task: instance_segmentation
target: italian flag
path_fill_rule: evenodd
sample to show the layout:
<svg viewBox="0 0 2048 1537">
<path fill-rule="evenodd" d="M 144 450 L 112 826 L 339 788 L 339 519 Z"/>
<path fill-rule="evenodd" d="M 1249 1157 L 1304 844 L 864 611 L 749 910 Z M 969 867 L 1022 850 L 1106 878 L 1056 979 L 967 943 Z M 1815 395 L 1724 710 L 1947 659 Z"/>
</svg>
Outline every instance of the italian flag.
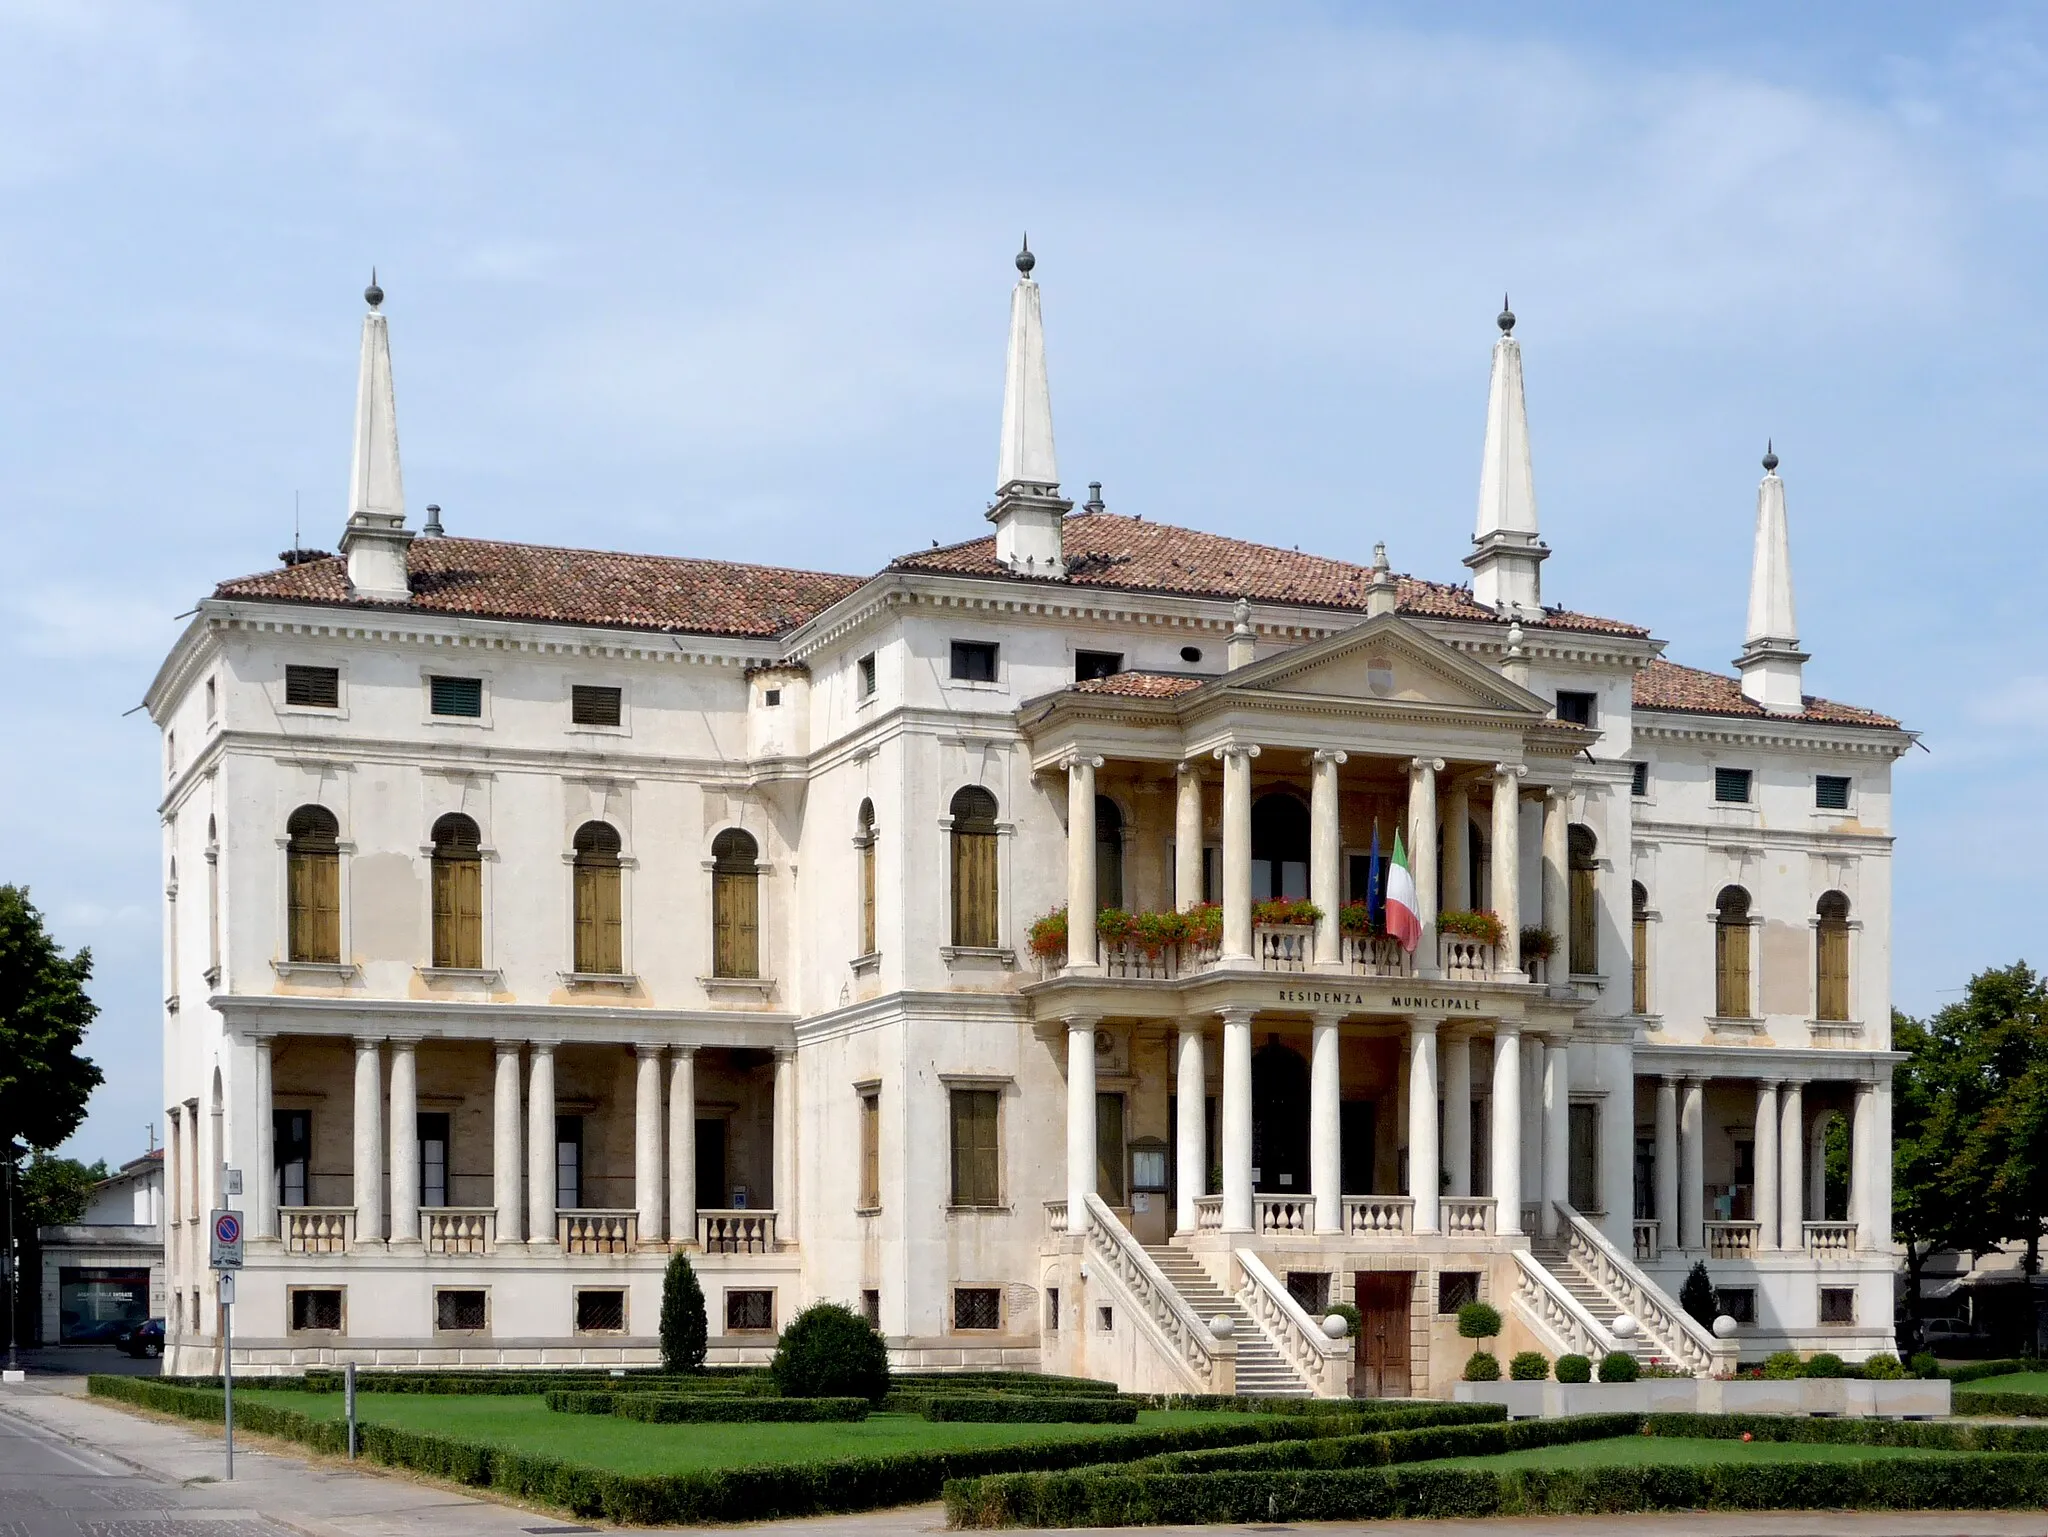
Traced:
<svg viewBox="0 0 2048 1537">
<path fill-rule="evenodd" d="M 1386 932 L 1412 953 L 1422 937 L 1417 893 L 1400 832 L 1397 828 L 1391 862 L 1387 873 L 1384 915 Z"/>
</svg>

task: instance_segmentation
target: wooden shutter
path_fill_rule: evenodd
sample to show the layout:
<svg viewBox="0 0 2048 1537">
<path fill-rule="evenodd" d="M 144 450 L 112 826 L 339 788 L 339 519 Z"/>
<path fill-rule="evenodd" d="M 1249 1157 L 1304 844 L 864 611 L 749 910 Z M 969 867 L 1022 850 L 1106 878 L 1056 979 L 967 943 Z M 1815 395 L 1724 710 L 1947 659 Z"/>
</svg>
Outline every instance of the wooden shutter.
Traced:
<svg viewBox="0 0 2048 1537">
<path fill-rule="evenodd" d="M 997 837 L 994 833 L 955 830 L 953 836 L 954 896 L 954 945 L 965 947 L 993 948 L 997 943 Z"/>
<path fill-rule="evenodd" d="M 1597 895 L 1596 891 L 1597 869 L 1574 867 L 1569 870 L 1569 967 L 1572 974 L 1597 975 L 1599 968 Z"/>
<path fill-rule="evenodd" d="M 289 911 L 288 940 L 291 961 L 336 964 L 340 959 L 339 932 L 339 861 L 337 852 L 293 851 L 288 854 Z"/>
<path fill-rule="evenodd" d="M 714 872 L 714 976 L 749 978 L 759 977 L 758 942 L 758 875 L 752 873 Z"/>
<path fill-rule="evenodd" d="M 1097 1190 L 1104 1202 L 1113 1207 L 1126 1205 L 1125 1172 L 1124 1100 L 1121 1093 L 1098 1093 L 1096 1102 Z"/>
<path fill-rule="evenodd" d="M 1649 1012 L 1648 967 L 1649 924 L 1646 917 L 1639 913 L 1633 917 L 1632 930 L 1633 1011 L 1640 1016 Z"/>
<path fill-rule="evenodd" d="M 1721 1018 L 1748 1018 L 1750 1013 L 1749 925 L 1745 917 L 1726 917 L 1716 924 L 1717 976 L 1716 1013 Z"/>
<path fill-rule="evenodd" d="M 475 859 L 441 853 L 433 859 L 433 965 L 444 968 L 477 969 L 482 965 L 481 861 Z"/>
<path fill-rule="evenodd" d="M 860 954 L 873 955 L 877 949 L 876 890 L 876 853 L 872 833 L 859 848 Z"/>
<path fill-rule="evenodd" d="M 581 864 L 575 867 L 575 971 L 594 974 L 620 974 L 623 970 L 620 869 L 617 865 Z"/>
<path fill-rule="evenodd" d="M 1849 1003 L 1849 930 L 1847 924 L 1838 920 L 1823 919 L 1818 928 L 1817 977 L 1817 1019 L 1829 1021 L 1846 1021 L 1850 1018 Z"/>
<path fill-rule="evenodd" d="M 994 1206 L 1000 1203 L 1000 1164 L 997 1134 L 999 1095 L 992 1090 L 954 1090 L 951 1096 L 954 1206 Z"/>
</svg>

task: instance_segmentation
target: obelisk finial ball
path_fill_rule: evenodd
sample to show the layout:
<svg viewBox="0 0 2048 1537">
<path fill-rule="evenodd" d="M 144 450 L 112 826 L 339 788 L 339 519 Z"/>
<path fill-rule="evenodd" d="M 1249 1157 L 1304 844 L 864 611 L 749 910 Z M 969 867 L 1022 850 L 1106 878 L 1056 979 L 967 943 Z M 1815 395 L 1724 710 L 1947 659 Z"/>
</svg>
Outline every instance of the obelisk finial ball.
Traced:
<svg viewBox="0 0 2048 1537">
<path fill-rule="evenodd" d="M 1036 258 L 1029 248 L 1027 231 L 1023 239 L 1022 247 L 1014 260 L 1020 273 L 1028 277 L 1035 266 Z"/>
<path fill-rule="evenodd" d="M 1774 451 L 1774 440 L 1767 440 L 1767 448 L 1766 453 L 1762 460 L 1762 465 L 1767 473 L 1774 473 L 1780 462 Z"/>
<path fill-rule="evenodd" d="M 1502 310 L 1497 318 L 1497 324 L 1503 335 L 1511 334 L 1517 319 L 1509 306 L 1508 296 L 1504 293 Z"/>
<path fill-rule="evenodd" d="M 385 294 L 378 283 L 374 266 L 369 286 L 364 290 L 364 297 L 369 306 L 374 309 L 380 306 Z"/>
</svg>

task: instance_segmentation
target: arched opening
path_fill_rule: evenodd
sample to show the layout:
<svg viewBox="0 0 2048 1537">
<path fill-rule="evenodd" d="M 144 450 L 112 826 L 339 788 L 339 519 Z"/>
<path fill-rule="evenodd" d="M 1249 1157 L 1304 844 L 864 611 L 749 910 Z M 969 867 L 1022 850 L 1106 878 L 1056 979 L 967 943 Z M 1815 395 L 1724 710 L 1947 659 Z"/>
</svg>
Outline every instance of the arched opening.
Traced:
<svg viewBox="0 0 2048 1537">
<path fill-rule="evenodd" d="M 856 847 L 858 871 L 857 884 L 859 955 L 874 955 L 878 949 L 876 909 L 876 820 L 872 801 L 864 798 L 857 815 Z"/>
<path fill-rule="evenodd" d="M 1572 824 L 1568 830 L 1568 952 L 1570 973 L 1582 975 L 1599 974 L 1597 881 L 1598 877 L 1597 838 L 1591 829 L 1581 824 Z"/>
<path fill-rule="evenodd" d="M 718 977 L 759 978 L 759 848 L 754 837 L 742 829 L 730 828 L 718 834 L 713 843 L 713 975 Z"/>
<path fill-rule="evenodd" d="M 1723 1018 L 1749 1018 L 1751 1013 L 1750 896 L 1742 887 L 1731 885 L 1722 889 L 1716 901 L 1715 935 L 1716 951 L 1716 1016 Z"/>
<path fill-rule="evenodd" d="M 1632 882 L 1631 893 L 1632 986 L 1632 1010 L 1638 1015 L 1649 1014 L 1649 941 L 1648 894 L 1642 882 Z"/>
<path fill-rule="evenodd" d="M 292 812 L 287 825 L 288 899 L 288 958 L 295 963 L 338 964 L 340 960 L 339 863 L 338 822 L 332 812 L 319 805 L 305 805 Z"/>
<path fill-rule="evenodd" d="M 1310 819 L 1308 808 L 1296 796 L 1283 792 L 1272 792 L 1256 800 L 1251 811 L 1251 896 L 1254 901 L 1307 898 L 1309 889 Z"/>
<path fill-rule="evenodd" d="M 573 842 L 574 908 L 574 971 L 589 975 L 620 975 L 624 972 L 623 951 L 621 842 L 618 832 L 607 823 L 592 820 L 577 828 Z"/>
<path fill-rule="evenodd" d="M 439 969 L 480 969 L 482 965 L 482 921 L 480 833 L 476 823 L 464 813 L 448 813 L 439 818 L 432 828 L 432 964 Z"/>
<path fill-rule="evenodd" d="M 1109 797 L 1098 795 L 1095 800 L 1096 903 L 1098 910 L 1124 907 L 1123 853 L 1124 849 L 1124 821 L 1118 805 Z"/>
<path fill-rule="evenodd" d="M 998 904 L 998 804 L 993 794 L 977 785 L 960 788 L 951 801 L 952 943 L 961 948 L 995 948 L 999 943 Z"/>
<path fill-rule="evenodd" d="M 1255 1190 L 1262 1193 L 1304 1196 L 1308 1194 L 1309 1107 L 1309 1068 L 1300 1053 L 1272 1039 L 1252 1057 L 1253 1142 L 1252 1157 Z"/>
<path fill-rule="evenodd" d="M 1851 1017 L 1849 945 L 1850 937 L 1850 902 L 1841 891 L 1829 891 L 1822 896 L 1817 905 L 1816 986 L 1816 1018 L 1823 1021 L 1847 1022 Z"/>
</svg>

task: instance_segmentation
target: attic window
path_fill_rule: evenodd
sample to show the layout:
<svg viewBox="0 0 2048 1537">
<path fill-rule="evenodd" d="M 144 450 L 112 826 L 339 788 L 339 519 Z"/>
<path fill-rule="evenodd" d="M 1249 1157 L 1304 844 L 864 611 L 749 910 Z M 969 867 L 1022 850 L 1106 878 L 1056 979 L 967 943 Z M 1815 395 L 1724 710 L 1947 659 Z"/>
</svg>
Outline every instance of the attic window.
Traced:
<svg viewBox="0 0 2048 1537">
<path fill-rule="evenodd" d="M 618 727 L 622 720 L 622 688 L 613 686 L 571 685 L 572 724 L 589 726 Z"/>
<path fill-rule="evenodd" d="M 288 665 L 285 670 L 285 701 L 287 705 L 311 708 L 338 708 L 339 669 L 334 667 Z"/>
<path fill-rule="evenodd" d="M 1109 677 L 1123 670 L 1123 654 L 1085 650 L 1078 650 L 1075 655 L 1075 681 L 1080 682 Z"/>
<path fill-rule="evenodd" d="M 1751 799 L 1752 781 L 1752 771 L 1748 769 L 1716 767 L 1714 771 L 1714 798 L 1717 803 L 1749 805 Z"/>
<path fill-rule="evenodd" d="M 763 691 L 763 702 L 765 707 L 780 707 L 782 692 L 780 688 L 768 688 Z"/>
<path fill-rule="evenodd" d="M 1636 797 L 1645 797 L 1649 794 L 1650 774 L 1650 766 L 1647 762 L 1639 761 L 1630 764 L 1632 776 L 1631 794 Z"/>
<path fill-rule="evenodd" d="M 1849 808 L 1851 782 L 1849 776 L 1826 775 L 1816 775 L 1815 784 L 1815 802 L 1817 809 L 1841 811 L 1846 812 Z"/>
<path fill-rule="evenodd" d="M 434 675 L 430 680 L 431 713 L 436 716 L 480 718 L 482 714 L 482 679 Z"/>
<path fill-rule="evenodd" d="M 1186 646 L 1181 649 L 1179 654 L 1182 661 L 1191 664 L 1198 664 L 1203 660 L 1203 653 L 1200 647 L 1193 646 Z"/>
<path fill-rule="evenodd" d="M 953 680 L 992 683 L 996 681 L 998 648 L 995 643 L 960 641 L 951 642 L 951 660 L 950 675 Z"/>
<path fill-rule="evenodd" d="M 859 658 L 857 664 L 858 686 L 858 695 L 862 700 L 874 698 L 877 688 L 876 655 L 871 653 Z"/>
<path fill-rule="evenodd" d="M 1559 690 L 1556 695 L 1556 716 L 1559 721 L 1584 726 L 1593 726 L 1596 722 L 1596 694 L 1584 691 L 1571 691 Z"/>
</svg>

